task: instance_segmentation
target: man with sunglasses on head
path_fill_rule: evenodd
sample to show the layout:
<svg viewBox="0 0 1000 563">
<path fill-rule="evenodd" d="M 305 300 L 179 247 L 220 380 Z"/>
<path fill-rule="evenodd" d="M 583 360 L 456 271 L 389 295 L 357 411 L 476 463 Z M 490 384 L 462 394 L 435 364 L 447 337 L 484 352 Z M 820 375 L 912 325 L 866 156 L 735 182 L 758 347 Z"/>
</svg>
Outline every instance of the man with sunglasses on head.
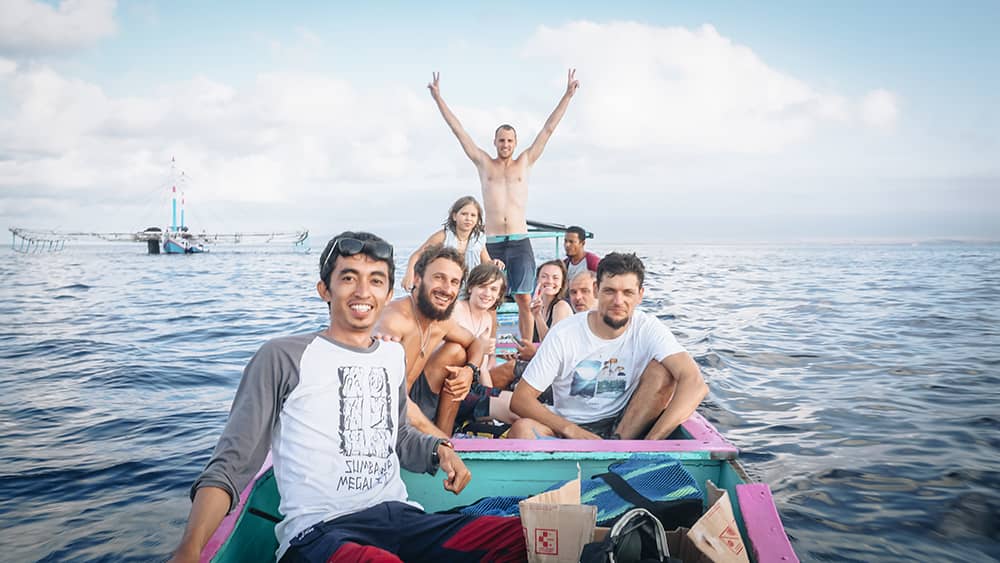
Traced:
<svg viewBox="0 0 1000 563">
<path fill-rule="evenodd" d="M 463 256 L 454 248 L 434 244 L 421 253 L 415 266 L 414 290 L 408 295 L 394 300 L 385 308 L 376 331 L 380 335 L 399 338 L 406 351 L 407 387 L 411 403 L 408 413 L 411 423 L 421 431 L 443 438 L 450 437 L 462 401 L 479 375 L 478 361 L 488 353 L 487 344 L 450 318 L 466 273 L 466 264 Z"/>
<path fill-rule="evenodd" d="M 523 561 L 525 549 L 519 519 L 424 513 L 408 496 L 399 468 L 434 474 L 439 467 L 447 474 L 443 487 L 457 495 L 472 477 L 448 441 L 422 433 L 408 424 L 404 354 L 401 345 L 372 338 L 372 329 L 392 291 L 394 276 L 393 248 L 378 236 L 361 232 L 345 232 L 330 240 L 320 258 L 319 296 L 328 304 L 330 325 L 321 332 L 274 339 L 264 344 L 246 366 L 224 430 L 208 464 L 191 488 L 193 503 L 184 535 L 172 561 L 195 561 L 225 515 L 237 506 L 240 495 L 271 451 L 283 520 L 274 527 L 279 545 L 276 558 L 282 562 L 323 561 L 479 561 L 488 553 L 496 560 Z"/>
</svg>

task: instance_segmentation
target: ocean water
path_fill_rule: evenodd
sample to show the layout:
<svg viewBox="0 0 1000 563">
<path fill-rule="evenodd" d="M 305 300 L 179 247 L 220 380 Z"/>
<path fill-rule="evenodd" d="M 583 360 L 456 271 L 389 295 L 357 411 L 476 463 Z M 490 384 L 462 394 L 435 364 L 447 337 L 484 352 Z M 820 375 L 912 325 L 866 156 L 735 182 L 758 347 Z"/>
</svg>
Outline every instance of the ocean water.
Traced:
<svg viewBox="0 0 1000 563">
<path fill-rule="evenodd" d="M 987 561 L 1000 559 L 1000 248 L 996 245 L 591 245 L 595 251 L 636 250 L 648 268 L 645 309 L 659 314 L 698 361 L 712 390 L 701 410 L 740 449 L 751 476 L 770 484 L 794 547 L 803 561 Z M 23 255 L 0 249 L 0 561 L 149 561 L 165 559 L 180 537 L 189 507 L 187 488 L 203 466 L 224 423 L 243 365 L 266 338 L 322 328 L 326 312 L 315 291 L 318 254 L 226 248 L 200 256 L 146 256 L 138 245 L 73 246 L 58 254 Z"/>
</svg>

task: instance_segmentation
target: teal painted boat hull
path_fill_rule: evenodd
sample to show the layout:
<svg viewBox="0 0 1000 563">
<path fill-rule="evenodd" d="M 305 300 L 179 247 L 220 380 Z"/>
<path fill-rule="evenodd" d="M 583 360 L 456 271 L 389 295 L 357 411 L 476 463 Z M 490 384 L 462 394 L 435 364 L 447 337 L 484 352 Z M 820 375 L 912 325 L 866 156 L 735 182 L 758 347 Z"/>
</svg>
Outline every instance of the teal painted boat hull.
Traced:
<svg viewBox="0 0 1000 563">
<path fill-rule="evenodd" d="M 704 500 L 706 482 L 710 480 L 718 487 L 727 490 L 745 546 L 752 561 L 797 561 L 766 485 L 752 483 L 734 456 L 721 454 L 709 450 L 663 451 L 670 442 L 695 442 L 689 434 L 678 440 L 657 442 L 629 441 L 614 442 L 610 441 L 596 442 L 569 440 L 524 441 L 504 440 L 455 440 L 456 447 L 474 477 L 460 496 L 443 490 L 443 477 L 402 472 L 410 498 L 418 502 L 430 513 L 470 504 L 483 497 L 502 495 L 533 495 L 558 482 L 575 478 L 578 464 L 584 477 L 605 472 L 610 464 L 625 460 L 677 458 L 699 485 Z M 271 468 L 267 465 L 242 496 L 241 505 L 223 523 L 204 550 L 202 561 L 221 563 L 262 561 L 273 561 L 276 544 L 273 518 L 278 518 L 278 494 Z M 518 451 L 527 446 L 533 451 Z M 556 447 L 565 451 L 548 451 Z"/>
</svg>

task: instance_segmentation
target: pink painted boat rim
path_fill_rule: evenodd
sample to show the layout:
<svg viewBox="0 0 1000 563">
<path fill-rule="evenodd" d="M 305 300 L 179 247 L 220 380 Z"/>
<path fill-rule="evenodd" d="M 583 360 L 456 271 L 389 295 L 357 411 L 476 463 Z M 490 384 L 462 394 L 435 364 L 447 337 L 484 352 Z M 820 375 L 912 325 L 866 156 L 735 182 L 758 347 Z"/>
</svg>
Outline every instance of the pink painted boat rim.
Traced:
<svg viewBox="0 0 1000 563">
<path fill-rule="evenodd" d="M 232 533 L 254 486 L 260 477 L 272 467 L 272 458 L 269 452 L 261 468 L 247 486 L 240 494 L 240 498 L 236 507 L 224 518 L 203 549 L 199 561 L 203 563 L 209 563 Z"/>
<path fill-rule="evenodd" d="M 758 563 L 798 563 L 799 560 L 790 544 L 774 502 L 769 486 L 762 483 L 736 485 L 737 498 L 748 536 L 753 542 L 750 548 L 754 553 L 754 560 Z"/>
<path fill-rule="evenodd" d="M 693 438 L 682 440 L 573 440 L 559 439 L 535 440 L 457 439 L 453 440 L 456 450 L 465 452 L 488 451 L 552 452 L 685 452 L 704 451 L 711 452 L 714 458 L 727 459 L 736 458 L 739 449 L 727 440 L 705 419 L 700 414 L 696 413 L 681 425 Z"/>
</svg>

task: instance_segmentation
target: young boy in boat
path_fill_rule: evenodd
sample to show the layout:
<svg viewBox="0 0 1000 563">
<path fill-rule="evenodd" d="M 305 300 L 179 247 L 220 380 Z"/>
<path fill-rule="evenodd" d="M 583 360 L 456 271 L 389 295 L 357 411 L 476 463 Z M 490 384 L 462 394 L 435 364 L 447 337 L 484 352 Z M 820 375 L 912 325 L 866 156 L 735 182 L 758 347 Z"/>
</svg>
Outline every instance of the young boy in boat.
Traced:
<svg viewBox="0 0 1000 563">
<path fill-rule="evenodd" d="M 376 332 L 380 335 L 399 339 L 405 349 L 407 372 L 406 377 L 410 408 L 408 412 L 410 423 L 423 432 L 443 438 L 450 438 L 461 403 L 478 377 L 480 360 L 489 352 L 487 344 L 450 318 L 466 273 L 465 259 L 456 249 L 433 244 L 421 254 L 414 266 L 414 289 L 409 295 L 396 299 L 387 305 L 378 322 Z"/>
<path fill-rule="evenodd" d="M 528 172 L 541 155 L 548 141 L 567 110 L 570 101 L 579 86 L 574 69 L 569 69 L 566 91 L 531 145 L 514 159 L 513 154 L 517 144 L 516 132 L 512 126 L 503 124 L 495 132 L 494 144 L 497 156 L 493 158 L 476 144 L 443 100 L 439 86 L 440 73 L 433 73 L 433 81 L 427 86 L 439 110 L 467 156 L 475 165 L 479 174 L 486 219 L 487 249 L 490 256 L 506 263 L 509 290 L 519 307 L 519 333 L 526 339 L 532 332 L 531 294 L 534 288 L 534 256 L 530 241 L 527 237 L 526 207 L 528 194 Z"/>
<path fill-rule="evenodd" d="M 511 410 L 522 418 L 515 422 L 507 435 L 511 438 L 558 437 L 580 439 L 664 439 L 692 414 L 708 391 L 698 366 L 665 326 L 654 316 L 635 309 L 643 297 L 644 265 L 634 254 L 610 253 L 599 263 L 597 275 L 597 310 L 572 316 L 553 327 L 527 367 L 511 401 Z M 552 385 L 553 411 L 538 402 L 541 391 Z"/>
<path fill-rule="evenodd" d="M 447 440 L 421 433 L 406 422 L 404 349 L 397 343 L 374 339 L 371 331 L 392 290 L 394 275 L 392 246 L 370 233 L 345 232 L 330 240 L 320 258 L 319 296 L 328 303 L 330 324 L 323 332 L 274 339 L 262 346 L 245 369 L 224 430 L 208 464 L 192 486 L 193 504 L 186 529 L 171 561 L 198 561 L 202 549 L 227 513 L 237 506 L 240 495 L 271 451 L 283 520 L 274 527 L 279 546 L 275 557 L 281 561 L 479 561 L 483 553 L 499 554 L 504 560 L 523 560 L 525 547 L 518 518 L 426 514 L 409 500 L 399 469 L 434 474 L 439 467 L 447 474 L 443 487 L 457 495 L 472 477 Z"/>
</svg>

